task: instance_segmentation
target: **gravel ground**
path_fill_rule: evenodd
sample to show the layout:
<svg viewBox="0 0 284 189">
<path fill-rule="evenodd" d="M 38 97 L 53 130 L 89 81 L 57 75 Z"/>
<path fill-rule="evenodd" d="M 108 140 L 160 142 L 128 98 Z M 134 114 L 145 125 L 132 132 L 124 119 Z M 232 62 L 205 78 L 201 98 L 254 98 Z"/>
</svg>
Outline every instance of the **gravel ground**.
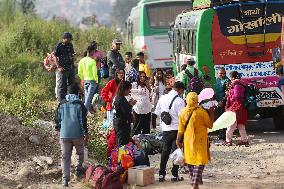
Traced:
<svg viewBox="0 0 284 189">
<path fill-rule="evenodd" d="M 247 128 L 251 143 L 250 147 L 245 147 L 233 146 L 229 147 L 225 146 L 219 146 L 212 144 L 210 149 L 212 158 L 210 164 L 206 166 L 203 176 L 204 178 L 204 185 L 199 188 L 206 189 L 258 189 L 284 189 L 284 132 L 276 131 L 273 129 L 271 120 L 262 120 L 255 122 L 251 122 Z M 15 141 L 13 146 L 6 143 L 5 148 L 2 152 L 7 158 L 8 159 L 1 158 L 0 165 L 0 189 L 11 188 L 15 188 L 18 184 L 7 173 L 13 171 L 12 168 L 17 169 L 19 159 L 19 156 L 13 157 L 9 151 L 18 150 L 15 145 Z M 156 180 L 155 184 L 143 188 L 149 189 L 161 189 L 165 188 L 170 189 L 176 189 L 191 188 L 188 175 L 182 175 L 186 181 L 175 183 L 170 182 L 170 174 L 168 174 L 165 182 L 160 184 L 157 180 L 158 175 L 156 174 Z M 30 189 L 61 189 L 60 182 L 61 181 L 50 178 L 49 179 L 30 184 Z M 156 173 L 158 172 L 160 159 L 160 155 L 150 156 L 151 163 L 156 169 Z M 70 188 L 78 189 L 85 188 L 82 184 L 72 180 Z M 46 154 L 45 150 L 34 148 L 34 152 L 27 148 L 29 154 Z M 13 140 L 9 140 L 3 136 L 4 134 L 2 129 L 2 142 L 13 142 Z M 55 143 L 47 140 L 45 144 L 50 144 L 46 146 L 46 150 L 50 149 L 50 145 Z M 14 121 L 1 123 L 0 125 L 11 125 Z M 17 128 L 15 131 L 14 127 L 10 127 L 13 132 L 18 131 L 20 127 L 17 123 Z M 125 186 L 125 188 L 133 189 L 136 188 L 141 188 L 134 186 Z M 37 135 L 45 137 L 47 135 L 41 135 L 41 131 L 38 131 Z M 169 161 L 168 172 L 170 173 L 171 163 Z M 25 154 L 21 154 L 22 157 L 28 158 Z M 23 142 L 22 144 L 22 148 L 26 148 Z M 235 135 L 235 142 L 237 141 L 237 137 Z M 52 149 L 56 149 L 55 154 L 58 149 L 53 147 Z M 22 136 L 28 133 L 21 133 Z M 9 145 L 11 149 L 6 149 Z M 46 137 L 51 139 L 54 137 Z"/>
</svg>

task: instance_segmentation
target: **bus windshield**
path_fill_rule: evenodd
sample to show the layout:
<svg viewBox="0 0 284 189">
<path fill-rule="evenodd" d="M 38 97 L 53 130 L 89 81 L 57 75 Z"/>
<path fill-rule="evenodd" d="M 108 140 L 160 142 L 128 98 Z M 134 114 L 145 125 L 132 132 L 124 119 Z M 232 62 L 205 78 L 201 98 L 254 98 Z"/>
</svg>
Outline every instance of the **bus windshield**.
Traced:
<svg viewBox="0 0 284 189">
<path fill-rule="evenodd" d="M 191 5 L 188 0 L 184 2 L 176 2 L 160 3 L 148 5 L 147 6 L 146 8 L 150 25 L 151 28 L 164 29 L 168 29 L 169 27 L 174 21 L 177 15 L 183 11 L 184 10 L 191 7 Z"/>
</svg>

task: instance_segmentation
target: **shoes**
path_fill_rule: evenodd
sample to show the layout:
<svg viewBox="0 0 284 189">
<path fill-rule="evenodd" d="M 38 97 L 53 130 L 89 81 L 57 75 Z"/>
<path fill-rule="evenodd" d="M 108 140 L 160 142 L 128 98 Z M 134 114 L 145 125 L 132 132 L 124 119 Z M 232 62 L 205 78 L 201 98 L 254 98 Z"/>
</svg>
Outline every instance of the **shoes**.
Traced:
<svg viewBox="0 0 284 189">
<path fill-rule="evenodd" d="M 249 147 L 249 142 L 247 141 L 241 141 L 237 143 L 238 146 L 245 145 L 243 146 Z"/>
<path fill-rule="evenodd" d="M 176 176 L 178 177 L 175 177 L 171 178 L 171 181 L 174 182 L 183 181 L 185 179 L 182 177 Z"/>
<path fill-rule="evenodd" d="M 62 183 L 63 187 L 69 187 L 68 180 L 63 180 L 63 181 Z"/>
<path fill-rule="evenodd" d="M 164 182 L 165 180 L 165 175 L 159 175 L 159 182 Z"/>
<path fill-rule="evenodd" d="M 76 170 L 75 175 L 77 178 L 81 177 L 85 175 L 85 170 L 81 169 L 77 169 L 79 170 Z"/>
<path fill-rule="evenodd" d="M 222 145 L 227 146 L 232 146 L 232 141 L 228 142 L 227 141 L 223 141 L 222 144 Z"/>
</svg>

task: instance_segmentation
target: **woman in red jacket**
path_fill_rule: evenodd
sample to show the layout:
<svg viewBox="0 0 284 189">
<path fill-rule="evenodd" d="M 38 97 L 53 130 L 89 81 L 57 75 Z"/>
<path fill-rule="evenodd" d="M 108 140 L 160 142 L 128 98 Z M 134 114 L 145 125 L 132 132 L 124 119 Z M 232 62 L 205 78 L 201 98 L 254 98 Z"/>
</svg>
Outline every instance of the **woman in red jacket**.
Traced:
<svg viewBox="0 0 284 189">
<path fill-rule="evenodd" d="M 107 116 L 107 124 L 109 127 L 111 123 L 112 125 L 113 115 L 113 109 L 112 104 L 114 96 L 115 97 L 118 86 L 121 80 L 122 81 L 125 77 L 125 73 L 124 69 L 120 68 L 118 70 L 117 68 L 115 75 L 115 79 L 110 80 L 102 90 L 101 92 L 101 96 L 103 100 L 108 104 L 106 104 Z"/>
<path fill-rule="evenodd" d="M 226 108 L 225 106 L 226 111 L 231 111 L 236 112 L 236 119 L 237 119 L 236 123 L 231 126 L 227 128 L 226 135 L 226 140 L 223 144 L 230 146 L 232 145 L 232 136 L 235 129 L 238 128 L 239 131 L 241 136 L 241 141 L 237 144 L 239 145 L 243 145 L 247 146 L 249 145 L 248 138 L 245 128 L 245 124 L 247 123 L 248 115 L 247 109 L 246 109 L 244 105 L 245 97 L 245 86 L 246 84 L 241 80 L 238 71 L 234 71 L 230 73 L 231 80 L 232 82 L 229 88 L 229 90 L 227 95 Z"/>
</svg>

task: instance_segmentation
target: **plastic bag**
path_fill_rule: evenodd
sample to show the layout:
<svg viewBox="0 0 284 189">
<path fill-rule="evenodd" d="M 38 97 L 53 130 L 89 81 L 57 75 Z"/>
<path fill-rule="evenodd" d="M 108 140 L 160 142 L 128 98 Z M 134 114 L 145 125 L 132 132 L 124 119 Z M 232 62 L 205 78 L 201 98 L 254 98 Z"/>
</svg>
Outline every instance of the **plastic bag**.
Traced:
<svg viewBox="0 0 284 189">
<path fill-rule="evenodd" d="M 170 155 L 171 160 L 172 158 L 173 160 L 175 165 L 180 165 L 180 166 L 184 165 L 184 157 L 182 149 L 178 148 Z"/>
</svg>

